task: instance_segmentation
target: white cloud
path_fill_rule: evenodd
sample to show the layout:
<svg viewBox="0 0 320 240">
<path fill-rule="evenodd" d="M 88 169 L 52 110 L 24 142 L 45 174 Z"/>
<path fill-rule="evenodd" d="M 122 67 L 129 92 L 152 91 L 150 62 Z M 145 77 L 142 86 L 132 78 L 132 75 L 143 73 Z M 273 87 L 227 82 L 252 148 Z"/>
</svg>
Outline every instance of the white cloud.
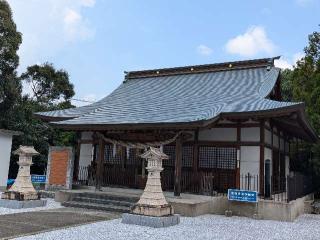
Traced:
<svg viewBox="0 0 320 240">
<path fill-rule="evenodd" d="M 197 52 L 201 55 L 208 56 L 212 54 L 213 50 L 209 47 L 205 45 L 202 44 L 197 47 Z"/>
<path fill-rule="evenodd" d="M 66 36 L 68 40 L 73 41 L 80 39 L 85 40 L 90 38 L 93 37 L 94 33 L 90 28 L 89 29 L 85 23 L 84 23 L 82 15 L 78 12 L 73 9 L 68 9 L 65 11 L 64 20 L 64 29 Z"/>
<path fill-rule="evenodd" d="M 53 57 L 70 44 L 79 41 L 83 41 L 93 39 L 95 32 L 95 30 L 90 23 L 90 20 L 84 15 L 83 10 L 86 8 L 92 8 L 95 4 L 95 0 L 30 0 L 26 1 L 16 0 L 8 0 L 13 12 L 13 16 L 19 30 L 23 35 L 23 42 L 19 49 L 20 63 L 19 73 L 25 70 L 26 66 L 34 64 L 37 62 L 44 62 Z"/>
<path fill-rule="evenodd" d="M 78 23 L 80 20 L 81 22 L 82 17 L 78 12 L 72 9 L 68 9 L 67 8 L 66 13 L 64 17 L 64 22 L 66 25 L 70 25 Z"/>
<path fill-rule="evenodd" d="M 296 64 L 296 62 L 300 60 L 305 57 L 305 54 L 301 52 L 297 52 L 299 53 L 295 53 L 293 56 L 293 63 Z"/>
<path fill-rule="evenodd" d="M 276 62 L 274 63 L 276 67 L 284 69 L 293 69 L 293 65 L 290 63 L 288 59 L 282 58 L 274 61 Z"/>
<path fill-rule="evenodd" d="M 281 57 L 280 59 L 276 60 L 275 61 L 275 66 L 279 68 L 286 69 L 293 69 L 297 62 L 298 61 L 305 56 L 304 54 L 299 52 L 299 53 L 294 54 L 291 58 Z"/>
<path fill-rule="evenodd" d="M 95 4 L 95 0 L 81 0 L 81 5 L 87 7 L 93 7 Z"/>
<path fill-rule="evenodd" d="M 274 53 L 275 47 L 275 46 L 272 41 L 268 38 L 266 33 L 263 27 L 259 26 L 253 26 L 249 28 L 248 28 L 246 32 L 237 36 L 234 38 L 230 39 L 227 43 L 225 47 L 226 51 L 231 54 L 236 54 L 247 57 L 251 57 L 256 55 L 260 53 L 262 53 L 270 55 Z"/>
</svg>

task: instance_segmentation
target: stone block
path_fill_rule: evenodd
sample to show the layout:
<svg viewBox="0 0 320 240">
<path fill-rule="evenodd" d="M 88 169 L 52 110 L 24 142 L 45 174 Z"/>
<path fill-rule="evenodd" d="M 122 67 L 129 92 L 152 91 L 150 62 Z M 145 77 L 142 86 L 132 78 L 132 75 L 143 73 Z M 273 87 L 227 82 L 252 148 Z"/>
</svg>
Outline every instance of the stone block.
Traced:
<svg viewBox="0 0 320 240">
<path fill-rule="evenodd" d="M 14 200 L 0 199 L 0 207 L 6 208 L 15 209 L 29 208 L 42 207 L 46 206 L 47 200 L 36 200 L 22 201 Z"/>
<path fill-rule="evenodd" d="M 148 216 L 133 214 L 126 213 L 122 215 L 122 223 L 138 225 L 151 227 L 155 228 L 159 228 L 172 226 L 176 225 L 180 223 L 180 217 L 178 214 L 170 215 L 171 216 L 156 217 Z"/>
</svg>

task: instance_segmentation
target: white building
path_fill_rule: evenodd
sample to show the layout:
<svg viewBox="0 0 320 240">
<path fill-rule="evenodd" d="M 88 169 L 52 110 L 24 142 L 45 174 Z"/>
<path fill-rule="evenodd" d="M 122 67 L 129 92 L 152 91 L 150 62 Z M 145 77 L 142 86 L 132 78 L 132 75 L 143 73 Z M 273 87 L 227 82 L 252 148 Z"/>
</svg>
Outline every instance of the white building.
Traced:
<svg viewBox="0 0 320 240">
<path fill-rule="evenodd" d="M 20 135 L 20 132 L 1 129 L 0 130 L 0 179 L 0 190 L 5 188 L 7 185 L 8 174 L 10 162 L 10 158 L 12 145 L 12 139 L 14 135 Z"/>
</svg>

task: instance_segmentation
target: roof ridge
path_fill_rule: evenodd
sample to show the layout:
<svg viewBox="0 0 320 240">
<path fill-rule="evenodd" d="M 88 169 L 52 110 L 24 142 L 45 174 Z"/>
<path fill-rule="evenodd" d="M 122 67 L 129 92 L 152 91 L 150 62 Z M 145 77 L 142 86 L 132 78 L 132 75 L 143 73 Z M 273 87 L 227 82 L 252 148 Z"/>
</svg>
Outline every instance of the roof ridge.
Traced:
<svg viewBox="0 0 320 240">
<path fill-rule="evenodd" d="M 140 78 L 154 77 L 163 76 L 177 75 L 184 74 L 190 74 L 199 73 L 212 72 L 245 69 L 249 68 L 268 67 L 274 67 L 274 60 L 280 58 L 280 56 L 275 56 L 277 57 L 267 58 L 255 59 L 239 61 L 235 61 L 218 63 L 199 65 L 194 65 L 178 67 L 168 68 L 162 68 L 146 70 L 125 72 L 125 82 L 129 79 Z"/>
</svg>

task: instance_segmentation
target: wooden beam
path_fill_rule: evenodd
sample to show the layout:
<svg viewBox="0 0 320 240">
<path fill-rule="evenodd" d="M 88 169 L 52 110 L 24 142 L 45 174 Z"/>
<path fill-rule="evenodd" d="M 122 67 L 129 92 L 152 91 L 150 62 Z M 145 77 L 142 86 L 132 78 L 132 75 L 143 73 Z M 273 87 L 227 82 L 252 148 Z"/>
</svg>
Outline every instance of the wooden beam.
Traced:
<svg viewBox="0 0 320 240">
<path fill-rule="evenodd" d="M 264 193 L 264 156 L 265 132 L 265 122 L 263 119 L 260 123 L 260 169 L 259 173 L 260 177 L 259 176 L 260 187 L 260 191 L 259 191 L 262 196 Z"/>
<path fill-rule="evenodd" d="M 82 139 L 77 141 L 79 142 L 77 143 L 82 144 L 96 144 L 99 142 L 97 140 L 91 139 L 93 140 L 89 139 Z"/>
<path fill-rule="evenodd" d="M 237 128 L 237 143 L 240 144 L 241 142 L 241 126 L 238 125 Z"/>
<path fill-rule="evenodd" d="M 198 145 L 214 146 L 219 147 L 232 147 L 249 146 L 260 146 L 260 141 L 245 141 L 241 142 L 235 141 L 198 141 Z M 188 142 L 184 142 L 185 145 L 190 144 L 190 145 L 194 144 L 194 141 L 186 141 Z"/>
<path fill-rule="evenodd" d="M 221 123 L 216 124 L 213 128 L 235 128 L 240 127 L 247 128 L 256 127 L 260 127 L 260 124 L 258 123 L 243 123 L 240 122 L 236 123 Z"/>
<path fill-rule="evenodd" d="M 181 137 L 178 137 L 176 140 L 175 157 L 175 179 L 174 192 L 174 196 L 180 196 L 181 190 L 181 177 L 182 159 L 182 142 Z"/>
</svg>

